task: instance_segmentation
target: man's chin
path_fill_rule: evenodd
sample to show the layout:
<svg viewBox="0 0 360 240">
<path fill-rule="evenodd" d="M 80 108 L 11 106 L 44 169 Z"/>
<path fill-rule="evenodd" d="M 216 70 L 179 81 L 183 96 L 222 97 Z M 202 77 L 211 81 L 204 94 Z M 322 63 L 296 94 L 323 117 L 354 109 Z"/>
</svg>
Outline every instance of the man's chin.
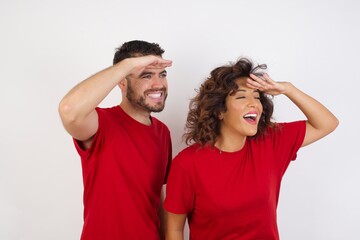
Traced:
<svg viewBox="0 0 360 240">
<path fill-rule="evenodd" d="M 164 107 L 160 107 L 162 108 L 153 108 L 149 111 L 156 113 L 163 111 Z"/>
<path fill-rule="evenodd" d="M 163 111 L 163 110 L 165 106 L 164 104 L 160 104 L 153 106 L 149 106 L 148 104 L 147 109 L 148 110 L 151 112 L 157 113 Z"/>
</svg>

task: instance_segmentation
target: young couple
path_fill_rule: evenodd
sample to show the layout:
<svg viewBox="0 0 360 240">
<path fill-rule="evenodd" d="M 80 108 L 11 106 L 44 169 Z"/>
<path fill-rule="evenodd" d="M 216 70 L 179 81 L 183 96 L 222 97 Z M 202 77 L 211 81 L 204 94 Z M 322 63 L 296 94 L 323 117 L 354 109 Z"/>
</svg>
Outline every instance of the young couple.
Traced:
<svg viewBox="0 0 360 240">
<path fill-rule="evenodd" d="M 164 51 L 158 44 L 137 40 L 123 43 L 114 55 L 113 65 L 95 74 L 77 85 L 66 94 L 59 105 L 59 111 L 64 127 L 73 138 L 75 146 L 81 158 L 84 189 L 84 222 L 81 240 L 110 240 L 120 239 L 133 240 L 184 239 L 184 225 L 187 218 L 190 229 L 190 239 L 197 240 L 208 239 L 261 239 L 272 240 L 279 239 L 276 218 L 276 212 L 281 180 L 291 160 L 295 160 L 298 149 L 324 137 L 337 127 L 339 121 L 326 107 L 288 82 L 276 82 L 264 72 L 265 65 L 255 65 L 248 59 L 242 58 L 233 63 L 215 68 L 201 85 L 197 95 L 191 100 L 184 137 L 188 146 L 172 160 L 172 148 L 169 130 L 166 125 L 151 115 L 152 112 L 160 112 L 164 108 L 168 86 L 166 69 L 172 65 L 172 61 L 161 58 Z M 305 114 L 306 119 L 284 123 L 272 122 L 273 105 L 271 96 L 284 95 Z M 122 99 L 119 105 L 108 108 L 97 107 L 117 85 L 121 89 Z M 163 187 L 166 183 L 166 197 L 163 205 Z"/>
</svg>

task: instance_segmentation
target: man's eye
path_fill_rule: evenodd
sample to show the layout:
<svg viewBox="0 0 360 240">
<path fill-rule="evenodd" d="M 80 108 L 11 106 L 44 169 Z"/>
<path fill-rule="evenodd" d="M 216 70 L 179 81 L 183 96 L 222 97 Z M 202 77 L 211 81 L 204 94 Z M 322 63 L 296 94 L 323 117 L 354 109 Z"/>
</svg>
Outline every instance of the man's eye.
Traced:
<svg viewBox="0 0 360 240">
<path fill-rule="evenodd" d="M 238 96 L 240 97 L 236 97 L 236 99 L 244 99 L 246 97 L 244 96 Z"/>
<path fill-rule="evenodd" d="M 161 78 L 166 78 L 167 76 L 167 74 L 165 73 L 163 73 L 161 74 L 160 75 Z"/>
<path fill-rule="evenodd" d="M 149 79 L 151 79 L 151 75 L 149 74 L 145 75 L 144 74 L 142 78 Z"/>
</svg>

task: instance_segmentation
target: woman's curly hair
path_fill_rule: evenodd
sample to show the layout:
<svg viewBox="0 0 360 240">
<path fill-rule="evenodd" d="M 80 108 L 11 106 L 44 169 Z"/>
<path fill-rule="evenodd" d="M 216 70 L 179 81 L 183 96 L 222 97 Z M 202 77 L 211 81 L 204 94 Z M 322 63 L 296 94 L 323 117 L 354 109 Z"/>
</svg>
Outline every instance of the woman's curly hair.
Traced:
<svg viewBox="0 0 360 240">
<path fill-rule="evenodd" d="M 260 76 L 264 73 L 261 70 L 268 68 L 265 64 L 254 66 L 251 60 L 244 58 L 240 58 L 237 62 L 218 67 L 211 71 L 210 75 L 201 85 L 196 96 L 190 100 L 189 110 L 185 127 L 185 132 L 183 136 L 187 145 L 193 142 L 201 144 L 203 146 L 209 144 L 213 147 L 220 133 L 220 121 L 219 116 L 221 112 L 226 112 L 226 97 L 236 92 L 238 88 L 236 80 L 242 77 L 250 77 L 250 73 Z M 263 107 L 263 112 L 259 121 L 257 134 L 254 137 L 264 134 L 266 127 L 273 125 L 271 121 L 273 110 L 273 103 L 271 98 L 263 92 L 260 92 L 260 100 Z"/>
</svg>

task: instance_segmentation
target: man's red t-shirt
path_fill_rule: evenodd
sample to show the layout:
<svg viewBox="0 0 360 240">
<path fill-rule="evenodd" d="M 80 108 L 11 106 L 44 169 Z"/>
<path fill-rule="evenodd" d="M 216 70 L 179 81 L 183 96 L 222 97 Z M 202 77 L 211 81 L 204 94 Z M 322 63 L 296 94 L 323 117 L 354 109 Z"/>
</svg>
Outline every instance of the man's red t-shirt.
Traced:
<svg viewBox="0 0 360 240">
<path fill-rule="evenodd" d="M 134 120 L 123 111 L 120 106 L 110 108 L 97 108 L 99 123 L 98 130 L 89 149 L 83 152 L 78 142 L 74 140 L 76 148 L 81 158 L 83 175 L 84 193 L 83 199 L 84 205 L 84 224 L 81 239 L 86 240 L 144 239 L 159 240 L 159 221 L 157 212 L 160 202 L 161 188 L 166 181 L 167 173 L 171 163 L 172 152 L 169 128 L 152 116 L 152 123 L 149 127 Z"/>
<path fill-rule="evenodd" d="M 169 176 L 164 206 L 167 211 L 177 214 L 188 214 L 191 240 L 204 240 L 215 239 L 228 240 L 232 239 L 243 240 L 279 240 L 276 217 L 276 212 L 281 180 L 291 160 L 295 160 L 297 152 L 303 142 L 306 128 L 305 121 L 300 121 L 289 123 L 282 123 L 273 128 L 269 128 L 264 136 L 246 140 L 244 147 L 238 152 L 223 152 L 216 148 L 207 147 L 201 148 L 196 144 L 185 149 L 174 158 Z"/>
</svg>

